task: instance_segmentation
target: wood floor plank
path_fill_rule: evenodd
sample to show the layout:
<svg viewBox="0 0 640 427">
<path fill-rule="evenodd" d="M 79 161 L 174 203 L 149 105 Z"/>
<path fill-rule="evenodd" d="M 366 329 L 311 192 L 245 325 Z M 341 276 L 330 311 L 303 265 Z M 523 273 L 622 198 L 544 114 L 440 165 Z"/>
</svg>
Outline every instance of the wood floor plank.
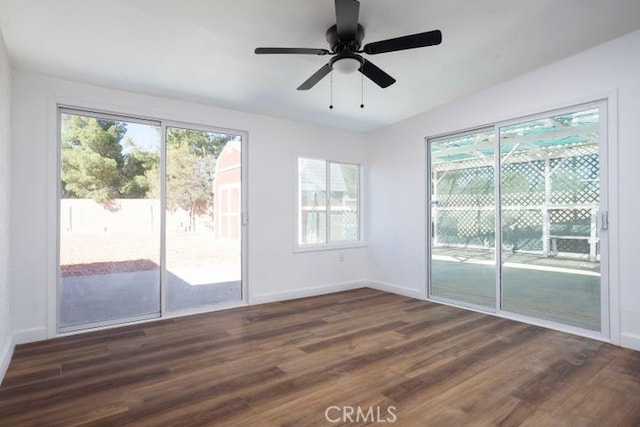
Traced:
<svg viewBox="0 0 640 427">
<path fill-rule="evenodd" d="M 0 389 L 0 425 L 15 426 L 293 426 L 366 425 L 429 426 L 637 426 L 640 422 L 640 353 L 596 341 L 475 312 L 368 289 L 345 292 L 108 329 L 18 346 Z M 370 418 L 378 411 L 383 417 L 393 408 L 395 423 Z M 329 407 L 341 422 L 330 422 L 324 415 Z"/>
</svg>

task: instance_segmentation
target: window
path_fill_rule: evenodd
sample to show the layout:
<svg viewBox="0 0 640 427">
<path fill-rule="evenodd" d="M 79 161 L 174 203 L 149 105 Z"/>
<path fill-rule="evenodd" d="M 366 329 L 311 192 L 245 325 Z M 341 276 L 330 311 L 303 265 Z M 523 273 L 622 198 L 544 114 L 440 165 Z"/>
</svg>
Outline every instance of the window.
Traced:
<svg viewBox="0 0 640 427">
<path fill-rule="evenodd" d="M 298 246 L 303 247 L 351 243 L 360 241 L 360 165 L 307 158 L 298 158 Z"/>
</svg>

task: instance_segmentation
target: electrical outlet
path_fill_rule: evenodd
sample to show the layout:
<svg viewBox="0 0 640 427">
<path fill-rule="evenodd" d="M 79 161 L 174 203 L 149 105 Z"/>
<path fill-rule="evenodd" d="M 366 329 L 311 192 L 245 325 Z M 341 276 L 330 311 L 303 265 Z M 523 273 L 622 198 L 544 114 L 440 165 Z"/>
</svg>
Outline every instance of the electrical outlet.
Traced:
<svg viewBox="0 0 640 427">
<path fill-rule="evenodd" d="M 339 252 L 338 255 L 338 261 L 340 262 L 344 262 L 344 254 L 343 252 Z"/>
</svg>

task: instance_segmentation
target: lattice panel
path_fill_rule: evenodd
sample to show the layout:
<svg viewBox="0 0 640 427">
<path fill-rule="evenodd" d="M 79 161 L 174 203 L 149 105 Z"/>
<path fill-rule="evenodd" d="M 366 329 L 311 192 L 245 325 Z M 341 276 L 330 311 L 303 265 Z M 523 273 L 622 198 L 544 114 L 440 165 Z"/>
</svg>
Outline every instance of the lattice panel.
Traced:
<svg viewBox="0 0 640 427">
<path fill-rule="evenodd" d="M 551 202 L 555 204 L 578 204 L 597 203 L 599 200 L 599 183 L 600 169 L 599 158 L 597 154 L 591 154 L 589 155 L 577 156 L 564 159 L 554 159 L 550 162 L 552 170 L 556 169 L 552 177 L 551 185 L 552 191 L 551 198 Z"/>
<path fill-rule="evenodd" d="M 354 240 L 358 238 L 358 212 L 354 210 L 344 210 L 346 211 L 334 212 L 331 213 L 331 239 L 336 240 Z"/>
<path fill-rule="evenodd" d="M 549 210 L 550 224 L 550 234 L 553 236 L 589 236 L 591 231 L 591 218 L 592 216 L 591 209 L 555 209 Z"/>
<path fill-rule="evenodd" d="M 453 194 L 454 195 L 448 195 L 439 198 L 439 205 L 443 207 L 471 207 L 475 206 L 478 207 L 495 206 L 495 198 L 494 194 L 461 194 L 457 195 Z"/>
<path fill-rule="evenodd" d="M 555 246 L 553 250 L 558 252 L 582 254 L 586 255 L 590 253 L 590 247 L 588 238 L 591 234 L 592 214 L 592 209 L 579 209 L 557 209 L 549 210 L 550 224 L 550 235 Z M 574 237 L 584 237 L 584 239 L 569 238 L 561 238 L 569 236 Z"/>
<path fill-rule="evenodd" d="M 530 161 L 532 162 L 511 163 L 502 165 L 502 185 L 501 189 L 503 196 L 515 193 L 520 195 L 521 199 L 515 204 L 526 205 L 536 204 L 533 200 L 541 194 L 544 200 L 544 161 Z"/>
<path fill-rule="evenodd" d="M 510 249 L 514 252 L 521 251 L 538 251 L 542 250 L 542 224 L 543 218 L 541 210 L 508 210 L 503 212 L 502 219 L 502 227 L 503 231 L 502 238 L 504 247 Z"/>
<path fill-rule="evenodd" d="M 503 211 L 503 243 L 507 250 L 534 252 L 542 252 L 543 212 L 548 211 L 550 236 L 581 237 L 586 239 L 555 239 L 558 251 L 589 255 L 589 240 L 592 210 L 583 206 L 597 206 L 599 199 L 599 183 L 600 167 L 597 146 L 586 145 L 582 147 L 570 147 L 565 154 L 569 157 L 545 158 L 527 158 L 527 153 L 511 156 L 501 167 L 501 192 Z M 495 207 L 493 167 L 481 166 L 473 160 L 464 164 L 474 166 L 437 172 L 433 177 L 437 184 L 434 208 L 438 215 L 437 240 L 441 243 L 487 246 L 487 240 L 493 245 L 493 232 L 494 212 L 477 208 Z M 548 201 L 546 197 L 545 181 L 550 178 L 550 192 Z M 554 205 L 574 205 L 574 208 L 548 209 Z"/>
<path fill-rule="evenodd" d="M 436 235 L 439 243 L 450 244 L 457 244 L 490 247 L 494 247 L 494 230 L 495 220 L 493 211 L 464 210 L 457 210 L 455 211 L 439 211 L 437 221 Z"/>
<path fill-rule="evenodd" d="M 544 193 L 537 192 L 533 192 L 529 193 L 526 192 L 522 193 L 502 193 L 502 204 L 507 207 L 514 206 L 519 206 L 523 207 L 528 206 L 538 206 L 544 204 Z"/>
<path fill-rule="evenodd" d="M 579 254 L 590 254 L 590 249 L 589 242 L 586 240 L 574 240 L 558 239 L 556 244 L 558 252 L 570 253 Z"/>
</svg>

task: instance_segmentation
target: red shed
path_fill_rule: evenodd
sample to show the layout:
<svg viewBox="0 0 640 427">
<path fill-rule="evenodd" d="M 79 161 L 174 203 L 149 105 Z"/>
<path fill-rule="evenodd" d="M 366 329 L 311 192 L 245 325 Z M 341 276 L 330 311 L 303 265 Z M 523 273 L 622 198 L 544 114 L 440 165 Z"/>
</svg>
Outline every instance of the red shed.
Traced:
<svg viewBox="0 0 640 427">
<path fill-rule="evenodd" d="M 241 167 L 241 141 L 237 140 L 230 140 L 225 146 L 217 160 L 216 171 L 214 185 L 214 226 L 215 238 L 218 240 L 240 240 L 241 236 L 241 182 L 242 178 Z"/>
</svg>

